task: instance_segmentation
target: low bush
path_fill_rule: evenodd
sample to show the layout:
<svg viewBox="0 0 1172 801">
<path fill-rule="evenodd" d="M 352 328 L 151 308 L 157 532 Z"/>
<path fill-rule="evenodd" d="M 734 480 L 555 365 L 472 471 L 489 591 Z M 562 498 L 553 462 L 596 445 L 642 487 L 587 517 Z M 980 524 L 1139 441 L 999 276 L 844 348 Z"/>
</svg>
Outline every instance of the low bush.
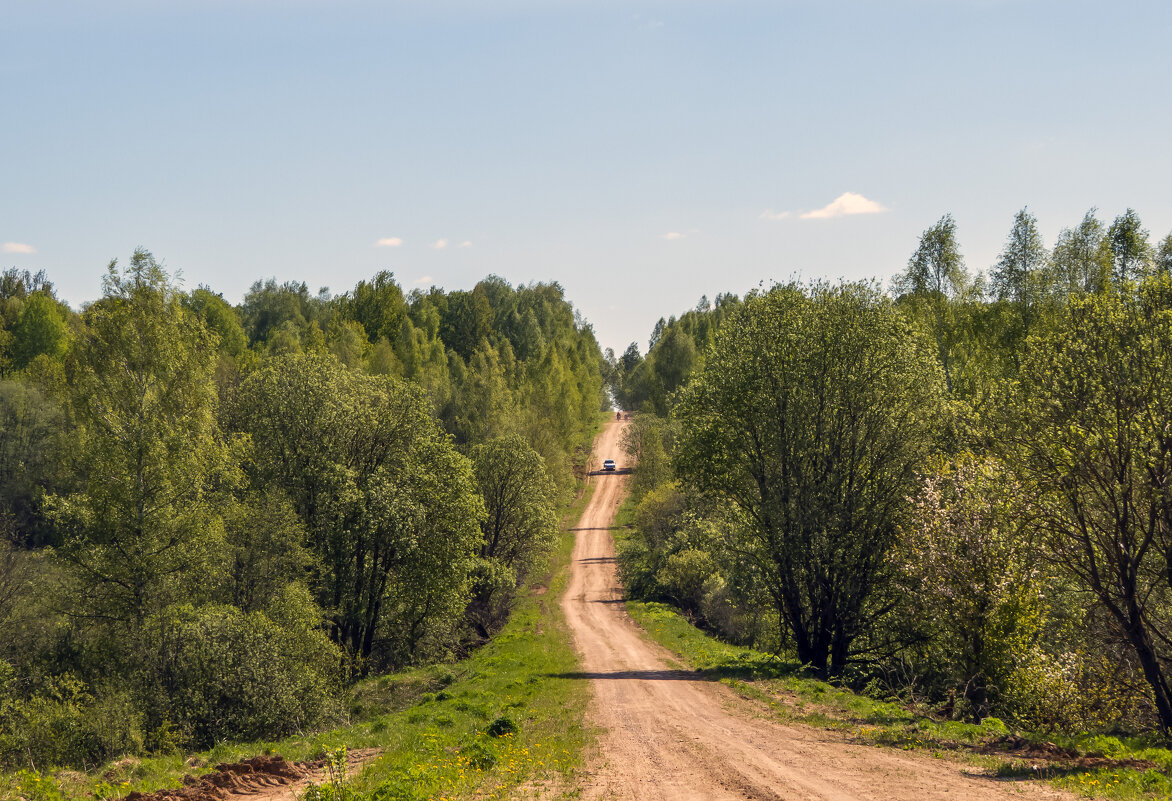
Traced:
<svg viewBox="0 0 1172 801">
<path fill-rule="evenodd" d="M 335 711 L 342 661 L 340 650 L 296 608 L 309 600 L 293 597 L 272 616 L 286 618 L 279 622 L 263 612 L 244 613 L 236 607 L 215 605 L 176 609 L 159 622 L 162 651 L 157 680 L 161 706 L 168 710 L 170 720 L 182 731 L 187 744 L 205 748 L 218 741 L 275 738 L 323 724 Z"/>
</svg>

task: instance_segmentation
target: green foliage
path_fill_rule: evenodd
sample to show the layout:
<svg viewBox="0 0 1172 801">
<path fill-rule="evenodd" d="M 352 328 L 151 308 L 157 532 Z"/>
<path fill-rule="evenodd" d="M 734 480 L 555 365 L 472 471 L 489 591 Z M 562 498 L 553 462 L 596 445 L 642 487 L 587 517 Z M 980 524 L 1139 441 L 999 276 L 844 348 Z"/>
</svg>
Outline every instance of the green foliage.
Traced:
<svg viewBox="0 0 1172 801">
<path fill-rule="evenodd" d="M 317 627 L 318 613 L 310 605 L 309 614 L 287 614 L 279 622 L 260 612 L 245 613 L 233 606 L 206 605 L 198 608 L 175 607 L 150 624 L 152 640 L 158 643 L 161 703 L 167 711 L 166 717 L 183 733 L 182 742 L 204 748 L 221 740 L 243 740 L 280 736 L 318 726 L 330 718 L 340 676 L 341 654 Z M 291 598 L 288 603 L 296 605 L 299 599 Z"/>
<path fill-rule="evenodd" d="M 736 296 L 721 294 L 712 305 L 705 299 L 694 309 L 677 318 L 658 322 L 646 360 L 640 357 L 637 344 L 633 342 L 616 362 L 611 377 L 611 389 L 620 407 L 629 410 L 639 410 L 666 418 L 674 403 L 673 396 L 703 364 L 716 332 L 724 320 L 736 310 L 740 302 Z"/>
<path fill-rule="evenodd" d="M 639 501 L 649 492 L 672 478 L 673 472 L 669 453 L 673 445 L 673 431 L 669 422 L 650 413 L 638 412 L 624 431 L 622 445 L 624 451 L 634 465 L 630 491 L 635 500 Z"/>
<path fill-rule="evenodd" d="M 903 590 L 909 594 L 907 609 L 925 650 L 921 670 L 943 671 L 947 690 L 963 701 L 954 705 L 953 715 L 982 719 L 994 709 L 1003 709 L 1002 699 L 1023 655 L 1029 652 L 1042 626 L 1042 587 L 1038 548 L 1020 512 L 1024 501 L 1022 490 L 998 461 L 962 453 L 951 463 L 941 460 L 924 475 L 895 558 L 903 575 Z M 934 610 L 929 618 L 922 616 L 923 609 Z"/>
<path fill-rule="evenodd" d="M 895 279 L 894 289 L 897 294 L 909 294 L 945 298 L 957 297 L 966 287 L 968 279 L 957 239 L 955 221 L 950 214 L 946 214 L 934 225 L 923 232 L 917 249 L 910 259 L 905 273 Z"/>
<path fill-rule="evenodd" d="M 1036 218 L 1023 208 L 1015 217 L 1012 230 L 991 276 L 994 292 L 999 300 L 1017 303 L 1027 307 L 1034 305 L 1041 287 L 1041 277 L 1046 265 L 1047 253 L 1037 226 Z"/>
<path fill-rule="evenodd" d="M 468 461 L 457 453 L 435 425 L 421 391 L 396 379 L 366 375 L 347 369 L 327 355 L 295 355 L 272 359 L 243 383 L 235 399 L 232 418 L 256 447 L 250 470 L 255 488 L 279 488 L 290 498 L 307 531 L 309 548 L 323 569 L 319 600 L 329 620 L 331 637 L 356 657 L 400 665 L 426 646 L 438 647 L 465 604 L 467 579 L 480 534 L 478 524 L 483 512 Z"/>
<path fill-rule="evenodd" d="M 1153 264 L 1156 274 L 1161 275 L 1165 275 L 1172 274 L 1172 234 L 1170 234 L 1160 241 Z"/>
<path fill-rule="evenodd" d="M 1155 254 L 1148 240 L 1148 231 L 1142 227 L 1142 223 L 1134 210 L 1129 208 L 1113 222 L 1107 232 L 1106 239 L 1112 258 L 1112 277 L 1117 286 L 1139 280 L 1150 274 L 1153 260 Z"/>
<path fill-rule="evenodd" d="M 304 525 L 285 495 L 271 489 L 265 492 L 253 491 L 245 493 L 242 500 L 231 499 L 223 512 L 226 564 L 223 597 L 244 612 L 266 610 L 279 600 L 284 589 L 306 578 L 314 566 L 313 557 L 305 548 L 307 536 Z"/>
<path fill-rule="evenodd" d="M 1079 225 L 1071 229 L 1064 229 L 1060 232 L 1052 253 L 1050 287 L 1061 300 L 1072 294 L 1093 293 L 1105 290 L 1110 282 L 1113 258 L 1106 235 L 1106 229 L 1096 216 L 1097 210 L 1093 208 L 1088 211 Z"/>
<path fill-rule="evenodd" d="M 74 457 L 85 480 L 83 491 L 53 499 L 59 521 L 69 533 L 61 553 L 75 569 L 80 597 L 75 613 L 111 624 L 137 625 L 174 601 L 200 595 L 220 538 L 208 495 L 213 483 L 224 479 L 230 471 L 229 450 L 215 423 L 216 394 L 211 379 L 215 356 L 213 335 L 183 306 L 167 275 L 148 252 L 136 251 L 124 273 L 112 262 L 104 283 L 105 296 L 85 311 L 83 330 L 69 357 L 70 407 L 78 426 Z"/>
<path fill-rule="evenodd" d="M 505 716 L 500 716 L 493 720 L 486 729 L 486 733 L 492 737 L 502 737 L 510 735 L 517 735 L 520 731 L 520 727 L 512 718 Z"/>
<path fill-rule="evenodd" d="M 301 797 L 303 801 L 347 801 L 356 795 L 348 782 L 349 753 L 345 746 L 325 750 L 326 772 L 326 780 L 322 783 L 310 783 Z"/>
<path fill-rule="evenodd" d="M 743 309 L 721 328 L 706 367 L 688 387 L 675 411 L 681 424 L 674 462 L 689 485 L 734 510 L 735 523 L 727 531 L 728 547 L 751 566 L 752 575 L 794 637 L 800 659 L 818 671 L 841 672 L 853 642 L 876 619 L 872 599 L 887 581 L 889 557 L 914 475 L 932 446 L 932 432 L 942 408 L 942 387 L 930 347 L 876 291 L 860 285 L 804 288 L 791 285 L 748 297 Z"/>
<path fill-rule="evenodd" d="M 94 765 L 118 755 L 140 749 L 143 744 L 139 718 L 126 696 L 114 692 L 96 696 L 77 677 L 67 673 L 45 679 L 36 687 L 21 689 L 12 666 L 0 660 L 0 764 L 8 767 L 46 765 Z M 55 784 L 29 775 L 21 779 L 33 782 L 27 787 L 38 793 L 54 793 Z"/>
<path fill-rule="evenodd" d="M 305 283 L 287 282 L 279 285 L 274 278 L 253 283 L 240 308 L 240 316 L 251 344 L 264 346 L 274 353 L 298 352 L 322 336 L 317 317 L 327 300 L 325 296 L 312 297 Z"/>
<path fill-rule="evenodd" d="M 189 309 L 203 322 L 207 329 L 218 336 L 218 346 L 221 351 L 235 358 L 243 356 L 248 345 L 248 339 L 236 310 L 217 293 L 206 287 L 201 286 L 187 295 L 182 300 L 184 306 Z"/>
<path fill-rule="evenodd" d="M 68 474 L 64 467 L 68 443 L 64 416 L 59 405 L 34 386 L 24 382 L 0 380 L 0 535 L 13 541 L 31 545 L 44 545 L 52 541 L 52 527 L 46 516 L 43 501 L 46 492 L 60 491 L 68 485 Z"/>
<path fill-rule="evenodd" d="M 541 457 L 519 434 L 490 440 L 476 446 L 470 451 L 476 479 L 485 506 L 485 514 L 480 524 L 482 537 L 478 555 L 480 560 L 473 584 L 470 603 L 466 614 L 482 636 L 487 636 L 504 622 L 517 590 L 524 585 L 535 568 L 545 563 L 557 535 L 558 523 L 556 513 L 557 491 Z"/>
<path fill-rule="evenodd" d="M 19 369 L 26 367 L 33 359 L 42 354 L 52 359 L 60 359 L 68 348 L 69 330 L 59 304 L 46 292 L 36 292 L 26 297 L 22 311 L 12 328 L 11 354 L 14 366 Z"/>
<path fill-rule="evenodd" d="M 1163 729 L 1172 729 L 1172 689 L 1164 666 L 1166 637 L 1172 633 L 1168 554 L 1172 552 L 1168 520 L 1172 520 L 1172 498 L 1166 490 L 1172 477 L 1172 444 L 1167 435 L 1172 418 L 1172 281 L 1162 276 L 1131 290 L 1074 298 L 1052 329 L 1031 339 L 1021 373 L 1020 393 L 1006 426 L 1007 453 L 1033 502 L 1030 519 L 1047 538 L 1048 552 L 1114 620 L 1135 653 L 1151 690 Z"/>
</svg>

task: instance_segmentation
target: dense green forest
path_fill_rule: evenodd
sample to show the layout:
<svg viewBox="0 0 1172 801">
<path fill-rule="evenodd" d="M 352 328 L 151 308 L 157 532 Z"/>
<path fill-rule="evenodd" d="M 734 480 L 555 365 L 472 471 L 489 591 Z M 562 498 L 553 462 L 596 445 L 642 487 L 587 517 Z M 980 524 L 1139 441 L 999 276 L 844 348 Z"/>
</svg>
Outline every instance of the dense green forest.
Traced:
<svg viewBox="0 0 1172 801">
<path fill-rule="evenodd" d="M 46 275 L 7 270 L 0 282 L 0 766 L 92 766 L 115 755 L 200 747 L 228 739 L 272 738 L 344 720 L 343 688 L 364 675 L 465 654 L 503 626 L 519 589 L 550 552 L 585 441 L 608 402 L 603 378 L 610 370 L 591 331 L 554 283 L 515 287 L 493 276 L 468 291 L 405 292 L 386 272 L 338 296 L 302 284 L 258 280 L 237 307 L 206 286 L 186 291 L 144 250 L 124 265 L 110 264 L 101 298 L 76 313 L 59 300 Z"/>
<path fill-rule="evenodd" d="M 977 276 L 966 270 L 955 221 L 948 215 L 927 230 L 889 289 L 869 284 L 783 284 L 739 298 L 725 295 L 656 325 L 645 358 L 635 344 L 612 361 L 615 398 L 636 412 L 625 446 L 638 459 L 632 497 L 635 535 L 619 562 L 632 597 L 672 602 L 712 632 L 799 660 L 815 673 L 885 696 L 926 703 L 960 720 L 995 716 L 1033 730 L 1172 731 L 1172 234 L 1155 245 L 1132 209 L 1106 225 L 1093 209 L 1047 248 L 1029 211 L 1017 213 L 999 260 Z"/>
</svg>

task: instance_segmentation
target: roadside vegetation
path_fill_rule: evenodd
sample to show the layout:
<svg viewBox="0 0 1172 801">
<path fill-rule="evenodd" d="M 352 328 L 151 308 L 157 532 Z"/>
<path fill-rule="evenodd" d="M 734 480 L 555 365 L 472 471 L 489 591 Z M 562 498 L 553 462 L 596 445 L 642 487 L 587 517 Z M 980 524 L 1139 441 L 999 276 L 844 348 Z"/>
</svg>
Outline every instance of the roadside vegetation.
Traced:
<svg viewBox="0 0 1172 801">
<path fill-rule="evenodd" d="M 548 563 L 495 638 L 462 662 L 427 666 L 359 681 L 346 693 L 351 725 L 272 740 L 219 744 L 212 749 L 189 755 L 179 753 L 120 759 L 88 772 L 26 770 L 6 775 L 0 793 L 33 801 L 120 796 L 135 790 L 143 792 L 183 786 L 184 776 L 199 776 L 220 763 L 236 761 L 259 754 L 276 753 L 296 762 L 365 749 L 379 749 L 378 756 L 360 771 L 341 771 L 310 790 L 307 797 L 388 800 L 502 798 L 521 785 L 548 789 L 553 797 L 572 786 L 590 735 L 581 725 L 589 692 L 587 684 L 569 677 L 578 667 L 559 604 L 567 580 L 574 535 L 563 530 Z M 579 516 L 585 499 L 581 495 L 566 516 L 568 524 Z"/>
<path fill-rule="evenodd" d="M 615 398 L 635 414 L 626 445 L 636 464 L 620 569 L 630 600 L 666 604 L 734 650 L 687 656 L 708 671 L 742 669 L 759 678 L 779 669 L 809 712 L 869 729 L 871 739 L 903 745 L 967 742 L 991 748 L 997 738 L 1049 744 L 1088 769 L 1055 779 L 1082 792 L 1162 795 L 1172 721 L 1172 493 L 1172 404 L 1172 235 L 1154 246 L 1133 210 L 1104 225 L 1093 210 L 1046 248 L 1028 211 L 1016 215 L 1002 255 L 986 274 L 969 275 L 951 215 L 929 228 L 888 291 L 871 284 L 782 284 L 738 298 L 726 294 L 656 326 L 645 358 L 634 344 L 613 361 Z M 664 607 L 631 607 L 653 630 L 664 625 Z M 838 702 L 812 705 L 808 689 L 815 687 Z"/>
<path fill-rule="evenodd" d="M 569 503 L 606 399 L 605 364 L 592 331 L 552 283 L 516 288 L 490 277 L 470 291 L 404 293 L 387 272 L 340 295 L 259 280 L 237 308 L 206 287 L 185 291 L 147 251 L 137 251 L 126 266 L 110 264 L 101 298 L 77 313 L 61 303 L 47 277 L 9 270 L 0 275 L 0 769 L 44 772 L 57 768 L 89 770 L 120 757 L 172 756 L 238 742 L 270 741 L 345 726 L 355 718 L 347 698 L 372 677 L 467 657 L 500 633 L 558 542 L 557 511 Z M 481 687 L 473 718 L 492 705 L 492 683 Z"/>
</svg>

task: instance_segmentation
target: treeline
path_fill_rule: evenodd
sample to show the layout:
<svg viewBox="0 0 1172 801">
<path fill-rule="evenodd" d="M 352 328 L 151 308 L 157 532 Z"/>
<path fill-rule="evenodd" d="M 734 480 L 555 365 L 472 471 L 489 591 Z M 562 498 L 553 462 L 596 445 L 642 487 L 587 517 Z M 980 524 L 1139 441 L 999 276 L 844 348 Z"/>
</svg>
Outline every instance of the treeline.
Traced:
<svg viewBox="0 0 1172 801">
<path fill-rule="evenodd" d="M 604 362 L 594 336 L 553 283 L 514 287 L 492 276 L 469 291 L 404 292 L 387 272 L 336 296 L 291 283 L 257 282 L 237 307 L 206 287 L 183 291 L 147 251 L 137 251 L 125 267 L 110 264 L 101 298 L 77 313 L 59 300 L 45 275 L 10 270 L 0 275 L 0 760 L 6 766 L 92 765 L 115 755 L 198 747 L 229 739 L 272 738 L 345 719 L 344 685 L 360 676 L 464 653 L 502 626 L 518 590 L 545 561 L 557 532 L 556 510 L 572 486 L 574 468 L 604 405 Z"/>
<path fill-rule="evenodd" d="M 633 346 L 612 362 L 614 392 L 622 406 L 638 410 L 626 445 L 635 458 L 635 537 L 620 559 L 625 585 L 638 598 L 672 601 L 700 623 L 728 638 L 794 657 L 815 673 L 887 695 L 933 704 L 944 714 L 976 720 L 994 714 L 1027 728 L 1059 730 L 1172 730 L 1172 234 L 1155 247 L 1132 209 L 1106 225 L 1091 211 L 1047 250 L 1031 214 L 1019 212 L 997 263 L 974 277 L 967 272 L 951 215 L 928 228 L 889 293 L 869 284 L 788 284 L 708 304 L 657 325 L 646 359 Z"/>
</svg>

